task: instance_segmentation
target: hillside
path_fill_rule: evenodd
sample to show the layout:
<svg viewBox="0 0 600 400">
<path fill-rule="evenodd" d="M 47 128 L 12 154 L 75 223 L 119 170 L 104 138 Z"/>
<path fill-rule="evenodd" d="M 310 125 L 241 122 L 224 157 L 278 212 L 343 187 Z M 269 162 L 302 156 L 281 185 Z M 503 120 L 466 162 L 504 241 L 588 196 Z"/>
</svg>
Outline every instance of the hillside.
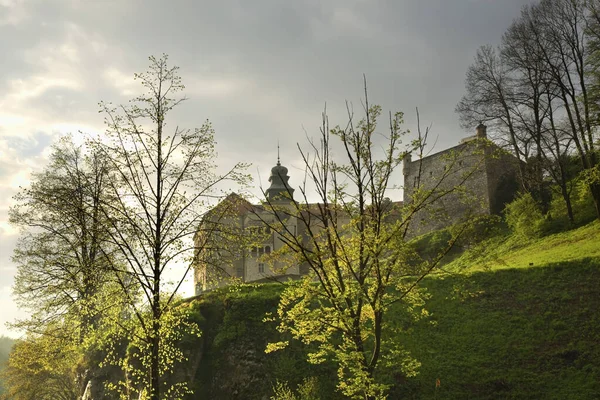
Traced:
<svg viewBox="0 0 600 400">
<path fill-rule="evenodd" d="M 423 282 L 432 297 L 426 306 L 432 317 L 417 323 L 400 337 L 405 346 L 422 364 L 419 375 L 413 378 L 396 377 L 397 386 L 389 398 L 418 399 L 597 399 L 600 395 L 600 266 L 600 224 L 594 223 L 575 230 L 524 243 L 519 238 L 500 236 L 469 250 L 444 268 L 445 272 L 430 277 Z M 311 366 L 304 361 L 305 348 L 296 342 L 286 351 L 264 354 L 266 342 L 279 338 L 273 325 L 262 322 L 265 312 L 274 312 L 282 285 L 246 285 L 217 291 L 188 303 L 197 313 L 204 332 L 202 342 L 186 343 L 194 357 L 187 373 L 196 377 L 194 383 L 197 398 L 232 399 L 267 399 L 276 381 L 287 381 L 292 388 L 305 378 L 312 377 L 323 399 L 334 399 L 335 368 L 331 365 Z M 398 313 L 392 322 L 404 325 Z M 441 384 L 436 388 L 436 378 Z"/>
</svg>

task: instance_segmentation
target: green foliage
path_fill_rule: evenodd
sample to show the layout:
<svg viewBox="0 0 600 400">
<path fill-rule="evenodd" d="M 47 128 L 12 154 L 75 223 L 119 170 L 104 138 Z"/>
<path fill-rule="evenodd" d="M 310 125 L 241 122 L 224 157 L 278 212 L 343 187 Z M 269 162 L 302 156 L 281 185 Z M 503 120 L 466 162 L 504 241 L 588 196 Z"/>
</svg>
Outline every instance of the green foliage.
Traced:
<svg viewBox="0 0 600 400">
<path fill-rule="evenodd" d="M 318 385 L 318 379 L 314 377 L 306 378 L 298 386 L 296 393 L 290 389 L 287 383 L 283 383 L 278 380 L 273 390 L 273 396 L 270 397 L 271 400 L 320 400 Z"/>
<path fill-rule="evenodd" d="M 528 193 L 519 196 L 505 207 L 505 221 L 514 234 L 523 239 L 533 239 L 564 231 L 583 225 L 592 221 L 596 218 L 596 212 L 589 185 L 582 177 L 576 177 L 571 184 L 575 187 L 571 196 L 572 206 L 575 217 L 575 225 L 569 220 L 565 202 L 563 198 L 558 194 L 558 190 L 553 190 L 554 194 L 551 199 L 546 214 L 543 214 L 541 205 Z"/>
<path fill-rule="evenodd" d="M 116 366 L 122 372 L 121 379 L 114 379 L 104 382 L 108 393 L 115 394 L 122 400 L 129 400 L 133 395 L 136 399 L 145 400 L 149 398 L 151 359 L 151 342 L 147 340 L 146 333 L 136 319 L 129 318 L 114 322 L 112 328 L 99 344 L 106 355 L 100 366 Z M 188 343 L 194 338 L 200 337 L 200 331 L 191 309 L 185 303 L 177 307 L 166 308 L 161 317 L 161 323 L 158 335 L 160 339 L 159 354 L 159 369 L 162 391 L 161 398 L 166 399 L 181 399 L 186 395 L 192 393 L 186 381 L 181 379 L 179 371 L 188 359 L 184 351 L 184 343 Z M 152 317 L 150 311 L 143 314 L 146 324 L 151 323 Z M 121 351 L 123 342 L 127 344 L 125 352 Z"/>
<path fill-rule="evenodd" d="M 9 357 L 9 353 L 10 353 L 13 346 L 14 346 L 15 340 L 11 338 L 2 335 L 0 338 L 0 397 L 4 392 L 4 387 L 2 379 L 2 371 L 4 368 Z"/>
<path fill-rule="evenodd" d="M 573 205 L 576 215 L 576 221 L 577 225 L 580 225 L 588 223 L 592 221 L 597 217 L 593 198 L 590 189 L 589 183 L 582 176 L 586 173 L 582 173 L 582 175 L 576 179 L 574 192 L 573 195 Z"/>
<path fill-rule="evenodd" d="M 544 219 L 540 206 L 528 192 L 519 196 L 512 202 L 505 207 L 505 218 L 508 225 L 515 234 L 527 239 L 538 238 L 544 233 L 543 227 Z"/>
<path fill-rule="evenodd" d="M 13 400 L 26 400 L 33 399 L 48 400 L 52 399 L 77 400 L 79 392 L 79 383 L 77 379 L 76 368 L 80 350 L 75 341 L 70 337 L 60 335 L 64 328 L 55 324 L 47 326 L 47 331 L 37 335 L 29 334 L 26 338 L 16 341 L 5 368 L 2 372 L 2 378 L 5 385 L 7 398 Z M 70 327 L 65 327 L 66 332 L 72 331 Z"/>
<path fill-rule="evenodd" d="M 497 228 L 498 234 L 474 246 L 444 268 L 450 274 L 440 273 L 423 280 L 422 285 L 427 293 L 427 312 L 415 321 L 410 315 L 423 312 L 422 306 L 409 310 L 401 302 L 390 306 L 387 336 L 403 346 L 388 359 L 389 373 L 384 380 L 390 384 L 389 399 L 494 399 L 501 398 L 594 399 L 600 390 L 596 377 L 600 376 L 600 356 L 597 344 L 600 340 L 600 261 L 600 224 L 594 223 L 584 227 L 526 242 Z M 307 364 L 306 355 L 318 349 L 291 339 L 289 335 L 277 332 L 271 321 L 280 293 L 286 286 L 279 284 L 264 284 L 221 289 L 203 296 L 190 304 L 190 308 L 202 315 L 203 343 L 190 344 L 190 349 L 202 349 L 201 369 L 196 380 L 198 398 L 229 399 L 293 398 L 300 399 L 303 379 L 316 376 L 317 394 L 312 399 L 335 399 L 343 397 L 336 390 L 336 365 L 330 361 L 317 365 Z M 406 351 L 420 363 L 418 375 L 409 376 L 401 371 Z M 267 355 L 262 351 L 268 342 L 289 341 L 289 346 Z M 455 268 L 461 260 L 470 267 L 457 274 Z M 238 327 L 241 320 L 249 321 L 245 329 Z"/>
</svg>

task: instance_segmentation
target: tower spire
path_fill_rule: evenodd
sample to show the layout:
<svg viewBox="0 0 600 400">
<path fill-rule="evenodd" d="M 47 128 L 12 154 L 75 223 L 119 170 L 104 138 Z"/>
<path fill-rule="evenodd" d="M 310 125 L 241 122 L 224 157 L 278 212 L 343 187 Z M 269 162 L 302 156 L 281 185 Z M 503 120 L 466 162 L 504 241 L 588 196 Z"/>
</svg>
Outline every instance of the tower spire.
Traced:
<svg viewBox="0 0 600 400">
<path fill-rule="evenodd" d="M 286 167 L 281 165 L 279 139 L 277 142 L 277 165 L 271 169 L 271 174 L 269 178 L 270 186 L 266 191 L 266 196 L 269 201 L 293 201 L 293 195 L 294 189 L 290 187 L 288 181 L 289 181 L 288 170 Z"/>
</svg>

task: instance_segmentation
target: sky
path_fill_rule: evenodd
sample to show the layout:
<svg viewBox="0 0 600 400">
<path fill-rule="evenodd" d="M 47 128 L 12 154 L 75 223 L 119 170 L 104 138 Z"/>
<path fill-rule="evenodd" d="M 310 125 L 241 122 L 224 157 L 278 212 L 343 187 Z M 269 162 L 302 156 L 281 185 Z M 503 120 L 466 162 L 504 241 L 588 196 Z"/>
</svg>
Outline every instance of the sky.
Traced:
<svg viewBox="0 0 600 400">
<path fill-rule="evenodd" d="M 461 129 L 454 108 L 464 91 L 464 76 L 479 46 L 499 44 L 503 33 L 529 0 L 227 0 L 215 1 L 191 0 L 0 0 L 0 335 L 20 336 L 20 332 L 8 331 L 5 323 L 27 314 L 18 309 L 10 293 L 16 269 L 10 258 L 19 232 L 8 223 L 8 210 L 19 187 L 27 187 L 31 173 L 45 168 L 50 146 L 63 133 L 103 133 L 104 126 L 97 102 L 104 101 L 122 104 L 143 91 L 132 75 L 147 68 L 149 55 L 169 54 L 169 63 L 179 66 L 188 99 L 170 117 L 171 126 L 198 127 L 209 118 L 216 132 L 219 169 L 225 170 L 239 160 L 253 164 L 248 171 L 255 177 L 255 186 L 265 182 L 277 158 L 277 142 L 281 143 L 281 162 L 290 169 L 290 184 L 300 184 L 302 166 L 296 144 L 305 145 L 307 137 L 317 137 L 325 104 L 331 125 L 344 124 L 348 100 L 358 115 L 364 95 L 363 79 L 366 75 L 370 104 L 379 104 L 387 112 L 404 111 L 406 128 L 416 132 L 416 107 L 419 111 L 422 126 L 431 126 L 431 137 L 438 151 L 456 144 L 460 139 L 475 132 Z M 390 197 L 399 201 L 402 191 L 394 191 Z"/>
</svg>

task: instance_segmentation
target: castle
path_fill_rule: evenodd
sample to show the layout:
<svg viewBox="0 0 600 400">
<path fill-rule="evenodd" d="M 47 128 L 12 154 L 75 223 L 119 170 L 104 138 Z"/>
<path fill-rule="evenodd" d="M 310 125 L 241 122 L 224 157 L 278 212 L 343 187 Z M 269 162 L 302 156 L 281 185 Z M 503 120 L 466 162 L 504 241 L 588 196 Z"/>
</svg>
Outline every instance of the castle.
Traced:
<svg viewBox="0 0 600 400">
<path fill-rule="evenodd" d="M 440 152 L 413 160 L 410 153 L 403 158 L 404 189 L 404 205 L 420 203 L 411 219 L 408 237 L 413 237 L 455 224 L 473 215 L 500 214 L 506 204 L 514 198 L 518 189 L 518 166 L 515 158 L 487 140 L 486 127 L 480 123 L 474 136 L 463 139 L 458 145 Z M 284 246 L 280 236 L 268 226 L 275 222 L 272 210 L 261 204 L 252 204 L 233 192 L 206 215 L 205 220 L 209 221 L 218 215 L 219 224 L 228 228 L 229 233 L 237 232 L 236 237 L 255 236 L 251 246 L 213 229 L 199 230 L 195 237 L 196 247 L 203 249 L 203 254 L 197 254 L 194 269 L 194 279 L 196 294 L 235 282 L 255 282 L 273 279 L 297 279 L 308 272 L 307 265 L 286 265 L 281 259 L 268 263 L 264 261 L 270 254 Z M 270 185 L 265 193 L 267 202 L 284 208 L 292 205 L 294 189 L 289 184 L 288 168 L 282 166 L 278 156 L 277 164 L 271 169 Z M 305 228 L 298 218 L 292 216 L 285 219 L 285 229 L 302 237 Z M 238 241 L 232 246 L 219 246 L 226 241 L 230 243 Z M 212 263 L 210 254 L 219 253 Z"/>
<path fill-rule="evenodd" d="M 300 265 L 286 266 L 280 259 L 268 264 L 263 259 L 285 245 L 280 237 L 266 225 L 275 223 L 273 212 L 260 204 L 252 204 L 233 192 L 206 215 L 205 220 L 211 218 L 222 210 L 218 217 L 219 223 L 227 225 L 227 234 L 208 229 L 208 234 L 200 232 L 194 236 L 195 248 L 210 249 L 204 253 L 211 253 L 213 243 L 229 242 L 234 241 L 242 235 L 253 237 L 251 246 L 247 247 L 248 240 L 238 246 L 234 245 L 223 246 L 225 253 L 214 258 L 219 265 L 214 265 L 209 254 L 198 257 L 194 269 L 194 280 L 196 295 L 216 287 L 226 286 L 234 281 L 243 282 L 252 282 L 264 280 L 274 277 L 278 279 L 297 278 L 307 273 L 307 267 Z M 278 156 L 277 164 L 272 168 L 269 179 L 270 185 L 265 193 L 268 201 L 281 207 L 286 207 L 290 201 L 289 196 L 293 196 L 294 189 L 290 187 L 288 169 L 282 166 Z M 287 218 L 286 229 L 296 235 L 302 227 L 297 218 Z"/>
<path fill-rule="evenodd" d="M 404 202 L 410 205 L 416 193 L 425 191 L 431 200 L 418 199 L 424 203 L 424 207 L 415 213 L 410 228 L 412 237 L 453 225 L 463 220 L 469 215 L 499 215 L 503 210 L 505 205 L 514 199 L 519 187 L 518 159 L 487 140 L 486 125 L 480 124 L 476 129 L 476 135 L 464 139 L 456 146 L 434 154 L 413 161 L 410 153 L 403 161 L 404 187 Z"/>
</svg>

